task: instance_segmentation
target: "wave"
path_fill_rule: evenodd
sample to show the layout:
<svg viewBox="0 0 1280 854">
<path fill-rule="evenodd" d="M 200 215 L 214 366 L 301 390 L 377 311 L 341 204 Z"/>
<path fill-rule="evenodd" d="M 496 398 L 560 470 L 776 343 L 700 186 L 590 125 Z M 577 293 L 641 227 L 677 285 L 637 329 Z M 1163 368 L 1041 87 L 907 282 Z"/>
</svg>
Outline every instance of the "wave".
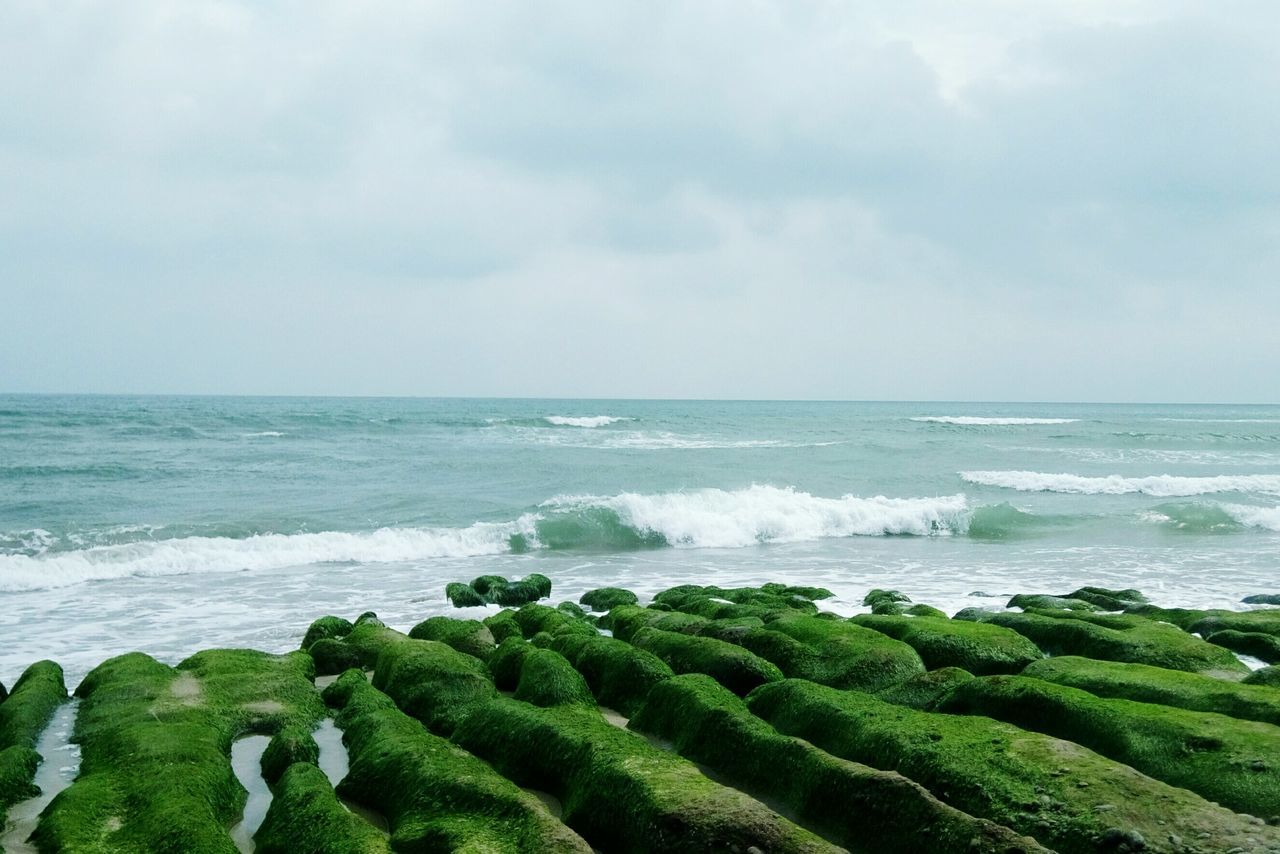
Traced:
<svg viewBox="0 0 1280 854">
<path fill-rule="evenodd" d="M 243 438 L 271 438 L 282 437 L 286 435 L 284 432 L 276 431 L 263 431 L 259 432 L 241 434 Z"/>
<path fill-rule="evenodd" d="M 1058 425 L 1078 422 L 1079 419 L 1067 418 L 1034 418 L 1010 417 L 943 416 L 917 416 L 909 419 L 915 422 L 937 423 L 961 426 L 1013 426 L 1036 425 Z"/>
<path fill-rule="evenodd" d="M 1248 505 L 1224 504 L 1221 507 L 1243 526 L 1257 528 L 1280 533 L 1280 506 L 1274 507 L 1264 507 Z"/>
<path fill-rule="evenodd" d="M 854 497 L 826 498 L 788 488 L 758 485 L 735 491 L 713 489 L 657 494 L 624 493 L 613 496 L 559 496 L 509 522 L 478 522 L 466 528 L 387 528 L 361 533 L 332 532 L 252 535 L 244 538 L 205 536 L 142 540 L 53 553 L 0 555 L 0 591 L 34 590 L 116 578 L 246 570 L 262 571 L 329 562 L 354 563 L 406 562 L 547 550 L 633 550 L 649 548 L 730 548 L 854 536 L 963 534 L 969 525 L 967 499 L 962 495 L 931 498 Z"/>
<path fill-rule="evenodd" d="M 1193 477 L 1162 475 L 1139 477 L 1127 477 L 1119 475 L 1095 476 L 1083 476 L 1065 473 L 1045 473 L 1029 471 L 966 471 L 958 473 L 963 480 L 975 484 L 1016 490 L 1081 494 L 1146 494 L 1161 497 L 1176 497 L 1228 492 L 1280 494 L 1280 475 L 1228 475 Z"/>
<path fill-rule="evenodd" d="M 1194 533 L 1236 533 L 1252 527 L 1280 533 L 1280 507 L 1267 507 L 1226 503 L 1197 502 L 1193 503 L 1175 503 L 1160 505 L 1140 516 L 1172 529 Z"/>
<path fill-rule="evenodd" d="M 605 415 L 591 416 L 566 416 L 553 415 L 543 417 L 545 422 L 554 426 L 588 428 L 596 428 L 616 423 L 634 420 L 628 417 L 618 417 Z"/>
</svg>

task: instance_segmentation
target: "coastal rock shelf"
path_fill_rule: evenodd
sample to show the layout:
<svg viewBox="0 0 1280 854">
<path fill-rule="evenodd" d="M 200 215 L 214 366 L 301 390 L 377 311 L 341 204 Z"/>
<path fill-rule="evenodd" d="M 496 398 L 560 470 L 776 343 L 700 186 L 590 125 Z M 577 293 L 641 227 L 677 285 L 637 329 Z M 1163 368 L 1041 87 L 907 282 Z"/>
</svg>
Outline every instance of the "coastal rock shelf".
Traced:
<svg viewBox="0 0 1280 854">
<path fill-rule="evenodd" d="M 1280 854 L 1280 678 L 1240 654 L 1269 661 L 1280 638 L 1280 611 L 1264 596 L 1249 610 L 1177 611 L 1150 603 L 1139 591 L 1086 587 L 1066 594 L 1020 593 L 1004 611 L 968 609 L 953 617 L 892 589 L 868 592 L 863 614 L 849 618 L 822 608 L 829 590 L 772 584 L 757 588 L 675 587 L 644 603 L 628 590 L 601 587 L 575 602 L 547 605 L 551 581 L 531 575 L 515 582 L 488 576 L 449 589 L 468 619 L 431 616 L 402 633 L 371 614 L 321 616 L 306 629 L 300 650 L 281 655 L 249 650 L 207 650 L 172 667 L 138 652 L 109 659 L 87 674 L 70 701 L 58 665 L 38 661 L 0 699 L 0 807 L 10 811 L 9 848 L 45 852 L 329 854 L 404 852 L 905 852 Z M 84 763 L 69 766 L 54 753 L 77 747 Z"/>
</svg>

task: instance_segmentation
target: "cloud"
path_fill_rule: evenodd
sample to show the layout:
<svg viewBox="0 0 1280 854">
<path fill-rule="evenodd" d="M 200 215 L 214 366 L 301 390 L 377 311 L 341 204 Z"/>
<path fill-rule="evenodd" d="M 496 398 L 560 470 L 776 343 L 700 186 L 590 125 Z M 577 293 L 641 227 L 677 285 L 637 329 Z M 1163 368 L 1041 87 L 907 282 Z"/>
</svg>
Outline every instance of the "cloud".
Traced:
<svg viewBox="0 0 1280 854">
<path fill-rule="evenodd" d="M 1261 2 L 1222 11 L 1199 4 L 981 1 L 963 6 L 922 0 L 883 7 L 858 3 L 534 4 L 145 3 L 7 4 L 0 12 L 0 103 L 0 292 L 14 319 L 0 342 L 0 389 L 38 390 L 672 396 L 1275 400 L 1280 232 L 1276 39 L 1280 14 Z"/>
</svg>

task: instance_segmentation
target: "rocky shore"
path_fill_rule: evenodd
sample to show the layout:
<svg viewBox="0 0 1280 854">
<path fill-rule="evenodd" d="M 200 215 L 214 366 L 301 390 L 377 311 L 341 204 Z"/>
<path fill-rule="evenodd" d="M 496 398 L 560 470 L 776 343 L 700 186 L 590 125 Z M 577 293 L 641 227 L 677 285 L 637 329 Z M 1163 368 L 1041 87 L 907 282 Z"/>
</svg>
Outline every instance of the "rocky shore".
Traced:
<svg viewBox="0 0 1280 854">
<path fill-rule="evenodd" d="M 1280 627 L 1274 594 L 1258 594 L 1254 611 L 1165 609 L 1133 590 L 1092 589 L 1015 596 L 1005 611 L 967 609 L 951 616 L 890 589 L 867 593 L 869 613 L 847 618 L 822 610 L 827 590 L 772 584 L 758 588 L 674 587 L 643 604 L 628 590 L 605 587 L 552 607 L 552 579 L 536 575 L 513 581 L 492 576 L 448 584 L 446 596 L 470 618 L 431 617 L 402 634 L 370 613 L 314 619 L 296 652 L 208 649 L 172 667 L 137 652 L 103 661 L 69 694 L 58 664 L 37 661 L 0 698 L 0 807 L 9 815 L 5 851 L 347 854 L 351 852 L 1134 852 L 1280 853 Z M 57 761 L 45 730 L 67 702 L 76 703 L 70 737 L 81 753 L 61 785 L 36 771 Z M 266 806 L 255 818 L 245 801 Z"/>
</svg>

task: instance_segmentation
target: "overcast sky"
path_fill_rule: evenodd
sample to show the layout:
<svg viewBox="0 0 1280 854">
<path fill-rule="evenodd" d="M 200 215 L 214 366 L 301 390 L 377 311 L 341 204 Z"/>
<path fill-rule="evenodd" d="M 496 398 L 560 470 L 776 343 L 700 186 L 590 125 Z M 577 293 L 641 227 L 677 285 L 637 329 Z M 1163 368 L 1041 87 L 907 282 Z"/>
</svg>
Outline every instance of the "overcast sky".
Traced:
<svg viewBox="0 0 1280 854">
<path fill-rule="evenodd" d="M 1280 3 L 1110 0 L 882 2 L 144 2 L 58 3 L 0 0 L 0 391 L 558 396 L 1278 402 L 1280 390 Z"/>
</svg>

